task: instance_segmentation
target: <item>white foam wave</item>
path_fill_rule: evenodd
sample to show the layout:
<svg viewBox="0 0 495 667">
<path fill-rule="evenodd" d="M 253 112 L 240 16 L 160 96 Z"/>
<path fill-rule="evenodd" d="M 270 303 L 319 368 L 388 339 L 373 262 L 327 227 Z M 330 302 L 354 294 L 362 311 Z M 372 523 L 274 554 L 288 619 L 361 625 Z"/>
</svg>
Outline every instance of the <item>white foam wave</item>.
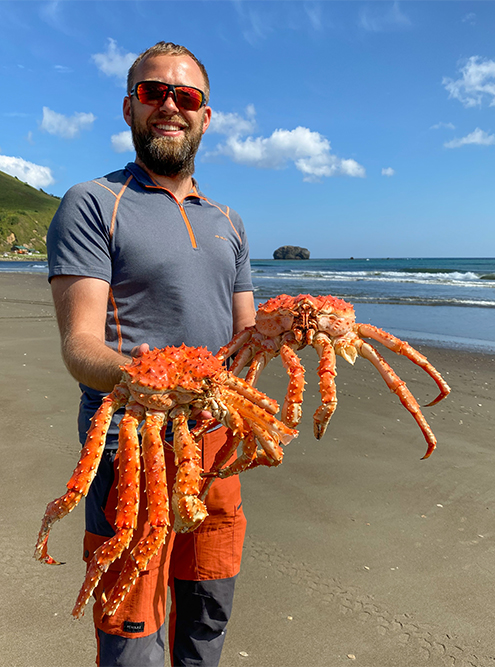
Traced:
<svg viewBox="0 0 495 667">
<path fill-rule="evenodd" d="M 358 281 L 400 283 L 433 284 L 455 285 L 469 287 L 473 286 L 480 287 L 495 287 L 495 280 L 481 280 L 479 276 L 472 272 L 429 272 L 371 271 L 316 271 L 292 269 L 286 272 L 281 272 L 274 275 L 265 277 L 280 280 L 304 280 L 338 282 L 353 282 Z"/>
</svg>

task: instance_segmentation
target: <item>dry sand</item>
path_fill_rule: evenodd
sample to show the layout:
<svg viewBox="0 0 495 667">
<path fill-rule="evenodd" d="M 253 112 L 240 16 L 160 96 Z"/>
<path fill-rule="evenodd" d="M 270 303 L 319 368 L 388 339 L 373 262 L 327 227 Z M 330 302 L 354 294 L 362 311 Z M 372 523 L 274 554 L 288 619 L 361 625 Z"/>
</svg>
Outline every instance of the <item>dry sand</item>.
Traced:
<svg viewBox="0 0 495 667">
<path fill-rule="evenodd" d="M 453 387 L 453 393 L 441 403 L 424 411 L 438 439 L 438 448 L 426 462 L 419 459 L 427 449 L 420 430 L 368 362 L 359 358 L 353 368 L 338 358 L 338 406 L 324 439 L 318 443 L 312 436 L 311 415 L 318 403 L 315 376 L 316 355 L 312 349 L 302 352 L 308 379 L 300 437 L 287 446 L 284 464 L 277 469 L 258 469 L 243 475 L 244 505 L 249 522 L 243 562 L 221 667 L 330 667 L 355 664 L 364 667 L 487 667 L 495 664 L 494 616 L 495 540 L 494 357 L 421 348 Z M 2 415 L 1 529 L 2 579 L 1 596 L 0 667 L 78 667 L 94 664 L 95 647 L 90 612 L 80 621 L 72 621 L 70 613 L 85 572 L 80 558 L 84 515 L 81 507 L 55 526 L 50 552 L 68 563 L 61 567 L 45 567 L 31 558 L 45 504 L 63 492 L 79 452 L 75 421 L 79 391 L 60 360 L 58 333 L 46 278 L 37 275 L 1 274 L 0 279 L 0 332 Z M 385 355 L 423 405 L 433 398 L 435 386 L 426 374 L 405 359 L 389 354 Z M 287 385 L 285 373 L 276 360 L 263 375 L 261 388 L 280 401 Z"/>
</svg>

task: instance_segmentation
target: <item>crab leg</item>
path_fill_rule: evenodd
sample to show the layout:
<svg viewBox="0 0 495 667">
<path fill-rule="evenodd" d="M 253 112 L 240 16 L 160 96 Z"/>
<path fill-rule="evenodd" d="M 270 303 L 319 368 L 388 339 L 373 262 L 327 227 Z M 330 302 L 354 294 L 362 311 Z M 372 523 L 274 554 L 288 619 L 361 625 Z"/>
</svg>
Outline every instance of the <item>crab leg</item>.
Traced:
<svg viewBox="0 0 495 667">
<path fill-rule="evenodd" d="M 257 440 L 262 447 L 266 456 L 271 462 L 269 465 L 277 465 L 282 462 L 283 456 L 283 451 L 279 444 L 278 439 L 274 437 L 266 430 L 261 426 L 255 423 L 251 423 L 250 425 Z"/>
<path fill-rule="evenodd" d="M 268 339 L 262 342 L 261 347 L 251 360 L 249 369 L 246 375 L 246 382 L 253 386 L 257 383 L 261 373 L 272 359 L 277 356 L 278 352 L 274 341 Z M 234 373 L 241 370 L 236 364 L 232 371 Z M 245 366 L 250 361 L 246 361 Z"/>
<path fill-rule="evenodd" d="M 243 438 L 243 433 L 233 433 L 233 431 L 229 429 L 226 433 L 226 440 L 222 447 L 218 451 L 216 455 L 210 471 L 203 471 L 202 476 L 203 478 L 218 477 L 222 468 L 231 457 L 237 449 Z M 200 497 L 204 500 L 212 480 L 208 480 L 207 486 L 203 488 Z"/>
<path fill-rule="evenodd" d="M 295 437 L 297 437 L 298 433 L 286 426 L 272 415 L 268 414 L 257 405 L 252 403 L 237 393 L 228 389 L 222 389 L 221 392 L 226 398 L 228 402 L 234 406 L 244 419 L 249 423 L 251 427 L 256 424 L 271 434 L 277 441 L 281 441 L 283 444 L 287 444 Z"/>
<path fill-rule="evenodd" d="M 71 614 L 78 619 L 84 612 L 84 608 L 103 574 L 116 559 L 120 557 L 129 544 L 137 524 L 139 496 L 140 455 L 137 428 L 144 415 L 144 409 L 136 403 L 129 403 L 120 424 L 118 457 L 119 463 L 118 500 L 115 524 L 117 530 L 116 534 L 100 546 L 95 552 L 87 570 L 86 576 Z"/>
<path fill-rule="evenodd" d="M 230 372 L 237 376 L 246 366 L 250 364 L 255 356 L 256 352 L 254 343 L 252 341 L 248 341 L 239 351 L 233 360 L 229 368 Z"/>
<path fill-rule="evenodd" d="M 226 441 L 217 453 L 210 471 L 202 473 L 202 477 L 208 478 L 204 485 L 199 498 L 204 501 L 215 478 L 227 476 L 222 474 L 223 467 L 230 459 L 240 444 L 245 438 L 249 430 L 249 426 L 243 419 L 237 410 L 231 406 L 222 403 L 218 405 L 218 409 L 224 410 L 224 416 L 222 419 L 219 414 L 217 416 L 219 421 L 228 428 Z"/>
<path fill-rule="evenodd" d="M 218 469 L 218 477 L 222 479 L 237 474 L 239 474 L 248 468 L 251 464 L 256 456 L 256 449 L 257 445 L 253 433 L 249 433 L 244 439 L 242 450 L 242 454 L 230 465 L 224 468 Z"/>
<path fill-rule="evenodd" d="M 220 415 L 217 415 L 221 424 L 227 427 L 227 440 L 217 453 L 212 466 L 212 472 L 219 470 L 222 466 L 226 464 L 236 450 L 238 445 L 248 431 L 249 428 L 242 418 L 238 411 L 234 408 L 221 403 L 217 408 L 225 410 L 225 414 L 220 421 Z M 237 445 L 234 445 L 231 435 L 237 437 Z"/>
<path fill-rule="evenodd" d="M 111 393 L 103 399 L 102 404 L 93 417 L 79 461 L 67 485 L 68 493 L 48 504 L 42 523 L 35 549 L 34 558 L 48 564 L 62 564 L 50 556 L 47 551 L 47 542 L 52 524 L 64 517 L 78 505 L 82 497 L 86 496 L 97 471 L 105 445 L 106 436 L 113 414 L 126 403 L 130 392 L 122 385 L 117 385 Z"/>
<path fill-rule="evenodd" d="M 169 414 L 173 421 L 175 462 L 178 469 L 176 475 L 172 498 L 172 506 L 175 517 L 174 528 L 175 532 L 182 533 L 192 531 L 202 523 L 208 514 L 205 505 L 199 498 L 201 479 L 201 451 L 188 429 L 187 422 L 190 410 L 180 405 Z"/>
<path fill-rule="evenodd" d="M 283 460 L 275 460 L 270 458 L 263 449 L 258 449 L 255 454 L 256 454 L 252 461 L 244 470 L 251 470 L 259 466 L 275 467 L 281 464 Z"/>
<path fill-rule="evenodd" d="M 325 432 L 329 422 L 337 406 L 337 398 L 335 380 L 336 374 L 336 360 L 335 351 L 331 342 L 326 335 L 320 333 L 315 336 L 312 343 L 320 358 L 320 362 L 317 370 L 320 380 L 319 386 L 322 401 L 322 405 L 317 409 L 314 415 L 314 434 L 316 439 L 321 439 Z"/>
<path fill-rule="evenodd" d="M 199 496 L 202 501 L 204 501 L 214 480 L 228 475 L 223 475 L 223 467 L 237 449 L 243 437 L 241 433 L 234 434 L 231 430 L 228 430 L 226 441 L 222 447 L 217 453 L 212 468 L 209 472 L 203 472 L 202 476 L 207 479 Z"/>
<path fill-rule="evenodd" d="M 302 416 L 302 405 L 305 380 L 304 381 L 305 371 L 299 358 L 292 348 L 298 346 L 297 340 L 292 343 L 284 343 L 280 350 L 280 354 L 282 362 L 286 371 L 289 376 L 289 382 L 281 415 L 281 419 L 283 423 L 293 428 L 299 424 Z"/>
<path fill-rule="evenodd" d="M 148 411 L 141 433 L 142 437 L 142 453 L 146 482 L 146 490 L 148 502 L 148 521 L 150 525 L 150 532 L 138 542 L 129 555 L 116 583 L 112 590 L 108 599 L 103 608 L 104 614 L 113 615 L 135 582 L 140 572 L 146 569 L 149 561 L 155 555 L 165 541 L 170 524 L 165 459 L 163 446 L 160 433 L 165 419 L 164 413 L 152 411 Z"/>
<path fill-rule="evenodd" d="M 358 336 L 373 339 L 383 344 L 383 345 L 397 354 L 404 355 L 411 361 L 422 368 L 436 383 L 440 390 L 439 395 L 425 407 L 433 406 L 444 398 L 450 393 L 451 389 L 437 370 L 430 364 L 425 356 L 421 354 L 406 342 L 399 339 L 389 333 L 369 324 L 354 324 L 354 330 Z"/>
<path fill-rule="evenodd" d="M 250 348 L 246 345 L 250 340 L 252 335 L 255 330 L 254 326 L 246 328 L 235 335 L 228 344 L 222 347 L 215 356 L 219 361 L 223 362 L 238 351 L 245 346 L 247 350 Z M 245 363 L 241 368 L 242 369 L 244 367 Z M 244 349 L 242 353 L 245 353 Z"/>
<path fill-rule="evenodd" d="M 396 394 L 404 407 L 410 412 L 418 424 L 428 444 L 428 448 L 426 453 L 422 458 L 428 458 L 436 447 L 436 439 L 429 425 L 424 417 L 416 400 L 406 385 L 393 370 L 372 345 L 358 338 L 357 337 L 354 343 L 360 355 L 370 361 L 377 369 L 392 392 Z"/>
<path fill-rule="evenodd" d="M 250 466 L 256 456 L 256 442 L 254 435 L 249 426 L 231 406 L 229 412 L 234 412 L 243 425 L 243 429 L 233 433 L 230 429 L 227 433 L 227 438 L 226 442 L 216 455 L 214 463 L 210 472 L 202 474 L 205 477 L 210 477 L 210 478 L 200 494 L 201 499 L 205 498 L 210 487 L 215 478 L 222 479 L 242 472 Z M 228 461 L 237 449 L 241 442 L 243 446 L 241 455 L 237 457 L 235 461 L 227 467 L 223 467 Z M 281 448 L 275 443 L 274 453 L 278 457 L 283 456 Z M 266 441 L 266 432 L 263 435 Z"/>
<path fill-rule="evenodd" d="M 189 432 L 196 442 L 198 442 L 208 430 L 218 423 L 217 419 L 211 418 L 212 419 L 207 419 L 199 421 L 195 427 Z"/>
<path fill-rule="evenodd" d="M 229 375 L 225 381 L 226 386 L 227 386 L 267 411 L 272 414 L 276 414 L 279 409 L 279 405 L 275 400 L 270 398 L 265 394 L 252 386 L 250 382 L 241 378 L 231 375 Z"/>
</svg>

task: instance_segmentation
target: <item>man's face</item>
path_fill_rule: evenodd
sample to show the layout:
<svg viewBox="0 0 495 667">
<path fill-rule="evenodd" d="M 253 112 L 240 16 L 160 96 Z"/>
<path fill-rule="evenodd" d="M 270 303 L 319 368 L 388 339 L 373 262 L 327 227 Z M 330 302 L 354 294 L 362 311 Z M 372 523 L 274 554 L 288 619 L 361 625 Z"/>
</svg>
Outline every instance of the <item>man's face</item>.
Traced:
<svg viewBox="0 0 495 667">
<path fill-rule="evenodd" d="M 173 95 L 169 94 L 161 107 L 157 107 L 140 103 L 135 96 L 124 98 L 124 118 L 131 128 L 133 141 L 138 159 L 152 172 L 158 175 L 173 177 L 178 175 L 189 176 L 194 173 L 194 161 L 202 136 L 209 124 L 212 110 L 208 107 L 203 107 L 197 111 L 183 110 L 176 105 Z M 188 56 L 174 56 L 160 55 L 142 61 L 137 67 L 133 83 L 148 80 L 160 81 L 175 85 L 189 85 L 205 91 L 205 83 L 201 71 L 195 62 Z"/>
</svg>

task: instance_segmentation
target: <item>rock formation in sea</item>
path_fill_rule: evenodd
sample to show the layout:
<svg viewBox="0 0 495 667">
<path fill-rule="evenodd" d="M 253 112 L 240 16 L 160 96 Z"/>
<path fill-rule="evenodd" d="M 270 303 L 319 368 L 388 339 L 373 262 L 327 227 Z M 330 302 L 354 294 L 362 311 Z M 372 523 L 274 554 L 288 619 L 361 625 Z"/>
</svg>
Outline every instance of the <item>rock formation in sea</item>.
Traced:
<svg viewBox="0 0 495 667">
<path fill-rule="evenodd" d="M 297 246 L 286 245 L 281 247 L 274 251 L 273 256 L 274 259 L 297 260 L 310 259 L 310 253 L 308 249 Z"/>
</svg>

